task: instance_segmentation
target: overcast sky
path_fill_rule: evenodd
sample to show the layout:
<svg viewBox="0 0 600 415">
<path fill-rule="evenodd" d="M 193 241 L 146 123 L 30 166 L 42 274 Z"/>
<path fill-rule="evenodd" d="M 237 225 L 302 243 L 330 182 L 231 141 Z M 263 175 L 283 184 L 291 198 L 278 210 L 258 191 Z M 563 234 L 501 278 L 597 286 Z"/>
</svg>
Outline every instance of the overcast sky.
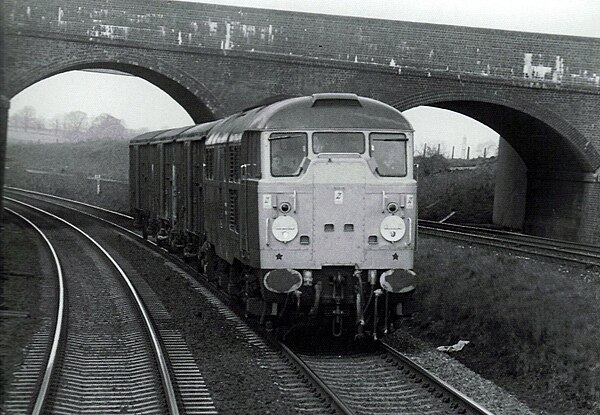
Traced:
<svg viewBox="0 0 600 415">
<path fill-rule="evenodd" d="M 569 35 L 593 37 L 600 37 L 600 2 L 596 0 L 417 0 L 201 0 L 182 0 L 187 2 L 220 4 L 340 15 L 344 15 L 440 24 L 444 24 Z"/>
<path fill-rule="evenodd" d="M 500 1 L 492 0 L 317 0 L 187 0 L 189 1 L 297 11 L 443 24 L 593 37 L 600 37 L 600 0 L 533 0 L 521 1 L 506 0 Z M 17 95 L 11 102 L 11 114 L 27 105 L 33 106 L 39 115 L 48 118 L 76 110 L 83 111 L 93 116 L 106 112 L 124 120 L 127 127 L 156 129 L 192 124 L 191 119 L 184 110 L 162 91 L 140 78 L 84 72 L 69 72 L 41 81 Z M 424 108 L 416 108 L 405 112 L 416 130 L 416 146 L 421 149 L 424 143 L 436 146 L 440 141 L 449 153 L 453 144 L 461 147 L 464 136 L 473 148 L 482 147 L 483 143 L 497 141 L 497 134 L 483 125 L 458 114 L 443 110 Z M 433 116 L 436 120 L 435 127 L 430 121 Z"/>
</svg>

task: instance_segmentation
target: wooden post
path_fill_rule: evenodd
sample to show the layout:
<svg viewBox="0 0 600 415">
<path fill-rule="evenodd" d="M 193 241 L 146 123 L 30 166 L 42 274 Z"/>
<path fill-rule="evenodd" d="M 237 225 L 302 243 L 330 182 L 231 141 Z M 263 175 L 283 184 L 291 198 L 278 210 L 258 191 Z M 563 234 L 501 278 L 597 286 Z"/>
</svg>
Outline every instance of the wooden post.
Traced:
<svg viewBox="0 0 600 415">
<path fill-rule="evenodd" d="M 99 174 L 97 174 L 93 177 L 96 179 L 97 183 L 97 194 L 98 196 L 101 192 L 101 188 L 100 184 L 101 180 L 101 175 Z"/>
</svg>

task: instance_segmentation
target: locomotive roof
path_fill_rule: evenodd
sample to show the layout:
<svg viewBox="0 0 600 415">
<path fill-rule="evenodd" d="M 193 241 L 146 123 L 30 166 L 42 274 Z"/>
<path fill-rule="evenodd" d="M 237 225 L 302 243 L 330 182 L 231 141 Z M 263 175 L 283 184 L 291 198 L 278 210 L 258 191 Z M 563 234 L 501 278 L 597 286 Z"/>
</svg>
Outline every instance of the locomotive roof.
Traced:
<svg viewBox="0 0 600 415">
<path fill-rule="evenodd" d="M 354 94 L 332 93 L 327 93 L 301 97 L 288 98 L 264 106 L 252 108 L 244 112 L 236 114 L 222 120 L 210 132 L 206 145 L 221 143 L 239 141 L 243 132 L 249 130 L 314 130 L 337 129 L 392 130 L 413 131 L 412 127 L 400 111 L 386 104 L 373 99 L 358 96 Z"/>
<path fill-rule="evenodd" d="M 376 100 L 351 94 L 339 93 L 322 93 L 309 96 L 287 98 L 257 106 L 217 121 L 175 129 L 146 133 L 134 138 L 130 143 L 137 144 L 186 138 L 199 138 L 208 134 L 206 145 L 239 141 L 243 132 L 250 130 L 316 130 L 339 129 L 390 130 L 413 131 L 412 126 L 397 109 Z"/>
<path fill-rule="evenodd" d="M 398 110 L 386 104 L 376 100 L 351 94 L 335 93 L 325 93 L 308 96 L 286 99 L 264 107 L 257 111 L 250 126 L 251 129 L 312 129 L 342 128 L 365 129 L 389 129 L 412 130 L 411 125 Z"/>
</svg>

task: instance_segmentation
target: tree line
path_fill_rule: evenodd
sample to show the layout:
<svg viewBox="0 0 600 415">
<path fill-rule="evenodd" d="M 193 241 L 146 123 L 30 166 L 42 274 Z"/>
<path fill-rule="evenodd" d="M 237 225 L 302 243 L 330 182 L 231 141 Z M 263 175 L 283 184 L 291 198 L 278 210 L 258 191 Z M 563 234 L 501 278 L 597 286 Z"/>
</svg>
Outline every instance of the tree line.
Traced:
<svg viewBox="0 0 600 415">
<path fill-rule="evenodd" d="M 91 139 L 117 139 L 130 138 L 144 131 L 142 130 L 133 130 L 126 127 L 124 121 L 107 113 L 103 113 L 97 116 L 93 117 L 82 111 L 73 111 L 47 119 L 38 115 L 34 107 L 30 106 L 25 106 L 13 114 L 9 118 L 9 128 L 20 129 L 26 131 L 35 131 L 49 133 L 62 138 L 73 141 L 83 141 Z"/>
</svg>

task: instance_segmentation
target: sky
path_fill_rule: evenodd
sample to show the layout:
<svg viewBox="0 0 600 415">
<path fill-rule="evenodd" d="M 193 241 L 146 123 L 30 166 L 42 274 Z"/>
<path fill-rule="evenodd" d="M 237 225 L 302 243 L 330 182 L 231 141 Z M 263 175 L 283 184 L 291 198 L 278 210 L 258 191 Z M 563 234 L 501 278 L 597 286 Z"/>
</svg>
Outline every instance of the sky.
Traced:
<svg viewBox="0 0 600 415">
<path fill-rule="evenodd" d="M 242 0 L 182 0 L 187 2 L 220 4 L 318 13 L 387 19 L 439 24 L 444 24 L 569 35 L 593 37 L 600 37 L 600 3 L 596 0 L 424 0 Z"/>
<path fill-rule="evenodd" d="M 187 1 L 307 12 L 432 23 L 592 37 L 600 37 L 600 0 L 530 0 L 526 1 L 502 0 L 418 0 L 299 0 L 189 0 Z M 192 120 L 180 106 L 161 90 L 143 79 L 134 77 L 75 71 L 61 74 L 39 82 L 23 91 L 11 100 L 11 115 L 27 105 L 34 106 L 38 115 L 48 119 L 71 111 L 80 110 L 94 116 L 107 112 L 123 120 L 128 128 L 137 129 L 141 128 L 158 129 L 192 124 Z M 435 147 L 438 143 L 449 155 L 453 146 L 461 147 L 465 136 L 470 147 L 477 152 L 482 152 L 484 147 L 498 142 L 498 134 L 474 120 L 456 113 L 440 109 L 418 107 L 404 112 L 415 129 L 415 145 L 419 153 L 425 143 Z M 431 123 L 432 118 L 436 118 L 436 123 Z"/>
</svg>

